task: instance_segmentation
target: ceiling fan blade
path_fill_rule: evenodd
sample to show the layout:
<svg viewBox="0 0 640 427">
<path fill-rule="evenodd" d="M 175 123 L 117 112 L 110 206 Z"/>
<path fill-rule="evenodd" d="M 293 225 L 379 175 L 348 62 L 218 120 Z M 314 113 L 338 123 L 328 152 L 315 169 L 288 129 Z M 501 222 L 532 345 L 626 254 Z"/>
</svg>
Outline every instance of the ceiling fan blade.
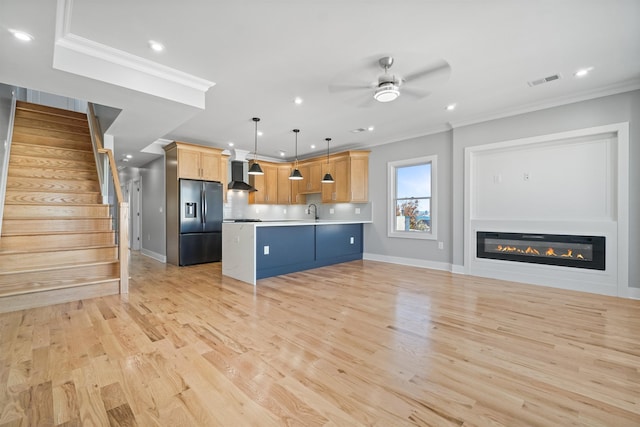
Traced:
<svg viewBox="0 0 640 427">
<path fill-rule="evenodd" d="M 451 68 L 449 64 L 445 61 L 439 61 L 439 62 L 428 67 L 403 76 L 403 82 L 412 82 L 426 77 L 442 79 L 448 79 L 451 72 Z"/>
<path fill-rule="evenodd" d="M 423 90 L 412 88 L 402 87 L 401 90 L 401 94 L 419 99 L 424 98 L 428 96 L 432 93 L 431 91 Z"/>
<path fill-rule="evenodd" d="M 371 84 L 354 83 L 356 84 L 331 84 L 327 87 L 330 93 L 344 92 L 358 90 L 366 90 L 371 89 Z"/>
</svg>

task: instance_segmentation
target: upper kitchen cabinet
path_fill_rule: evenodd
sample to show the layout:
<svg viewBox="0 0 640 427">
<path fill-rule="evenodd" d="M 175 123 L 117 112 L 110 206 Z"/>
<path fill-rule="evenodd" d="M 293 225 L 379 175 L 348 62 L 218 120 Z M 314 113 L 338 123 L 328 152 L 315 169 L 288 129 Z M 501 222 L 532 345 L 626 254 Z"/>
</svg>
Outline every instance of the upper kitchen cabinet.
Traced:
<svg viewBox="0 0 640 427">
<path fill-rule="evenodd" d="M 276 164 L 260 161 L 259 164 L 264 173 L 263 175 L 249 175 L 249 184 L 254 187 L 256 191 L 249 193 L 249 204 L 274 204 L 278 203 L 278 168 Z M 249 161 L 249 167 L 253 166 L 253 161 Z"/>
<path fill-rule="evenodd" d="M 175 141 L 164 148 L 168 156 L 170 152 L 177 158 L 177 178 L 194 179 L 198 180 L 217 181 L 224 183 L 227 181 L 223 163 L 227 156 L 222 156 L 222 149 L 202 146 L 184 142 Z"/>
<path fill-rule="evenodd" d="M 277 204 L 292 204 L 297 202 L 292 201 L 292 182 L 289 178 L 291 171 L 291 165 L 287 164 L 282 164 L 277 166 Z"/>
<path fill-rule="evenodd" d="M 298 193 L 301 194 L 320 193 L 322 190 L 321 184 L 322 174 L 322 161 L 316 160 L 300 162 L 298 167 L 303 177 L 298 184 Z"/>
<path fill-rule="evenodd" d="M 334 183 L 328 184 L 323 184 L 322 193 L 322 199 L 323 203 L 362 202 L 368 202 L 368 165 L 369 151 L 360 150 L 358 151 L 348 151 L 331 156 L 330 163 L 328 169 L 334 179 Z M 323 167 L 327 170 L 327 164 Z"/>
</svg>

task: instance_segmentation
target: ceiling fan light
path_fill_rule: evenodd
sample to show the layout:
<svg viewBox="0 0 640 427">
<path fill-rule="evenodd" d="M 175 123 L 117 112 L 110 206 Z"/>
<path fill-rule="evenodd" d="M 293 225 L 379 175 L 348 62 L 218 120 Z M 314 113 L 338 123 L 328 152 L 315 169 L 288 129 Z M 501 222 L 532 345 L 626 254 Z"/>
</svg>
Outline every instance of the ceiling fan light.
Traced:
<svg viewBox="0 0 640 427">
<path fill-rule="evenodd" d="M 398 86 L 391 82 L 387 82 L 389 83 L 384 83 L 379 86 L 376 90 L 374 94 L 374 99 L 379 102 L 390 102 L 395 100 L 400 94 Z"/>
<path fill-rule="evenodd" d="M 248 172 L 249 175 L 264 175 L 264 173 L 259 164 L 259 163 L 256 162 L 252 164 Z"/>
<path fill-rule="evenodd" d="M 333 178 L 330 173 L 326 173 L 323 178 L 322 177 L 321 183 L 333 183 L 335 182 Z"/>
<path fill-rule="evenodd" d="M 303 177 L 298 169 L 294 169 L 289 177 L 290 180 L 302 180 L 303 178 Z"/>
</svg>

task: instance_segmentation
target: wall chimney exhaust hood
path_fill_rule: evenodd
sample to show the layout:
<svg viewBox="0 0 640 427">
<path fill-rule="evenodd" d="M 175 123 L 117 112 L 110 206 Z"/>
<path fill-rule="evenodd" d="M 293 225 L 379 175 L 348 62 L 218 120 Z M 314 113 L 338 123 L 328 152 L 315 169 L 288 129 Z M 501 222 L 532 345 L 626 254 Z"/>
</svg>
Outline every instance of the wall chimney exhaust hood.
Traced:
<svg viewBox="0 0 640 427">
<path fill-rule="evenodd" d="M 247 173 L 247 165 L 246 156 L 248 151 L 235 149 L 237 150 L 233 150 L 233 160 L 231 162 L 231 180 L 228 184 L 228 190 L 236 190 L 253 192 L 257 190 L 246 182 L 248 174 Z"/>
</svg>

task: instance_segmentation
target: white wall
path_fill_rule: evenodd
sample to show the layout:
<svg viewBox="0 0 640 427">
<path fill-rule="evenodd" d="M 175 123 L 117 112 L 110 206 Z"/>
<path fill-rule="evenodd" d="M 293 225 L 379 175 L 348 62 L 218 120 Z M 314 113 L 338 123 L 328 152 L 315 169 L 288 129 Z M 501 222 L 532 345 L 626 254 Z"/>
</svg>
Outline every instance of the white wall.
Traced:
<svg viewBox="0 0 640 427">
<path fill-rule="evenodd" d="M 141 252 L 154 258 L 165 261 L 166 255 L 166 207 L 165 184 L 165 168 L 164 157 L 160 157 L 155 160 L 139 168 L 140 172 L 142 192 L 141 211 L 142 220 L 141 239 Z"/>
<path fill-rule="evenodd" d="M 364 241 L 365 258 L 436 268 L 448 269 L 452 259 L 451 212 L 452 197 L 451 192 L 452 133 L 449 131 L 436 134 L 374 147 L 371 152 L 369 162 L 369 195 L 372 206 L 372 215 L 373 223 L 365 226 Z M 387 237 L 388 198 L 387 191 L 387 163 L 391 161 L 402 160 L 431 155 L 437 155 L 437 196 L 437 232 L 438 240 L 429 240 L 398 238 Z M 443 242 L 443 249 L 438 249 L 438 242 Z"/>
<path fill-rule="evenodd" d="M 630 136 L 629 147 L 630 174 L 629 179 L 629 246 L 630 260 L 634 260 L 640 252 L 640 167 L 634 167 L 640 163 L 640 90 L 590 100 L 455 128 L 451 131 L 373 147 L 370 158 L 370 197 L 373 207 L 373 223 L 365 228 L 364 249 L 366 254 L 398 261 L 428 266 L 432 262 L 436 268 L 448 264 L 453 270 L 462 272 L 464 267 L 464 176 L 465 148 L 493 143 L 629 121 Z M 438 240 L 443 242 L 444 250 L 437 250 L 437 242 L 390 238 L 386 236 L 387 213 L 386 176 L 386 162 L 421 156 L 438 154 L 438 193 L 440 201 L 438 208 Z M 640 289 L 640 263 L 631 262 L 629 268 L 629 285 Z M 372 191 L 384 187 L 385 191 Z"/>
<path fill-rule="evenodd" d="M 452 233 L 454 242 L 453 253 L 454 269 L 463 267 L 464 257 L 464 149 L 468 147 L 535 136 L 544 135 L 629 121 L 630 133 L 629 149 L 630 153 L 629 202 L 630 239 L 629 254 L 640 254 L 640 192 L 638 188 L 640 181 L 640 168 L 632 166 L 640 163 L 640 91 L 633 91 L 528 113 L 457 128 L 453 132 L 453 166 L 451 178 L 453 182 L 453 226 Z M 629 286 L 640 288 L 640 264 L 631 262 L 629 269 Z"/>
</svg>

